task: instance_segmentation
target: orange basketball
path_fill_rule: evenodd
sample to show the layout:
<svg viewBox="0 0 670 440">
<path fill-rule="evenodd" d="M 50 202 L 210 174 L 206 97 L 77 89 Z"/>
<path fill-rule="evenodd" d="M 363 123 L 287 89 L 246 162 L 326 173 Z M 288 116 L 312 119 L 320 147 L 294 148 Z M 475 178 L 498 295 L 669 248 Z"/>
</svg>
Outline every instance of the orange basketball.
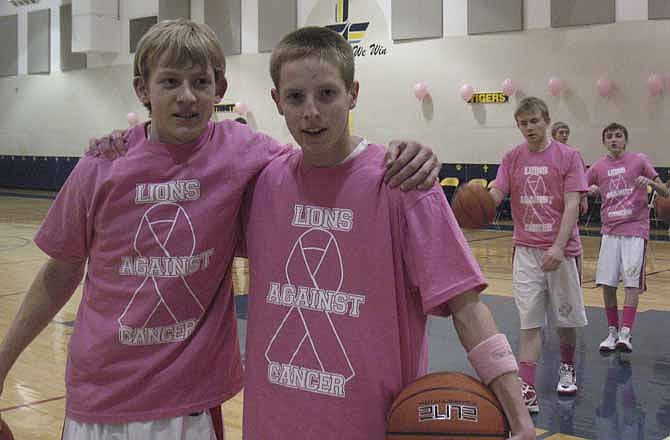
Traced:
<svg viewBox="0 0 670 440">
<path fill-rule="evenodd" d="M 478 380 L 466 374 L 450 372 L 440 372 L 423 376 L 403 389 L 392 404 L 387 423 L 386 440 L 461 440 L 474 437 L 478 440 L 501 440 L 509 437 L 509 426 L 500 404 L 493 392 Z"/>
<path fill-rule="evenodd" d="M 14 437 L 9 427 L 4 420 L 0 420 L 0 440 L 14 440 Z"/>
<path fill-rule="evenodd" d="M 471 182 L 460 187 L 455 194 L 451 206 L 455 216 L 460 226 L 464 228 L 480 229 L 485 227 L 494 221 L 496 213 L 495 201 L 486 188 L 474 182 Z"/>
<path fill-rule="evenodd" d="M 666 197 L 656 196 L 654 199 L 654 208 L 656 217 L 660 219 L 666 223 L 670 223 L 670 197 Z"/>
</svg>

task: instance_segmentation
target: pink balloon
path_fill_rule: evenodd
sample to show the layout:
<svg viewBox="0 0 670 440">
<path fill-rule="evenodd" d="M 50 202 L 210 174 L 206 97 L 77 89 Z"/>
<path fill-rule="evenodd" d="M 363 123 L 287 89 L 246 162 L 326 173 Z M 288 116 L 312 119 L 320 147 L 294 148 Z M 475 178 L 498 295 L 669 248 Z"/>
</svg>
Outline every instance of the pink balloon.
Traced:
<svg viewBox="0 0 670 440">
<path fill-rule="evenodd" d="M 555 77 L 551 77 L 548 82 L 548 87 L 549 91 L 552 96 L 556 96 L 560 95 L 560 94 L 563 89 L 564 85 L 563 81 L 559 78 Z"/>
<path fill-rule="evenodd" d="M 139 123 L 139 119 L 138 115 L 134 112 L 131 112 L 127 114 L 127 121 L 130 127 L 132 127 L 138 124 Z"/>
<path fill-rule="evenodd" d="M 472 97 L 474 93 L 474 89 L 473 89 L 472 85 L 466 83 L 461 86 L 459 92 L 460 96 L 464 101 L 469 102 Z"/>
<path fill-rule="evenodd" d="M 597 82 L 597 86 L 598 92 L 601 97 L 610 97 L 614 89 L 614 85 L 612 81 L 606 78 L 600 78 Z"/>
<path fill-rule="evenodd" d="M 502 86 L 503 93 L 508 97 L 514 95 L 516 91 L 517 87 L 511 79 L 508 78 L 503 81 Z"/>
<path fill-rule="evenodd" d="M 656 96 L 660 95 L 663 91 L 663 80 L 660 75 L 655 74 L 651 74 L 648 79 L 647 83 L 648 89 L 650 96 Z"/>
<path fill-rule="evenodd" d="M 429 93 L 426 83 L 422 82 L 418 82 L 414 85 L 413 90 L 415 97 L 419 100 L 423 100 Z"/>
<path fill-rule="evenodd" d="M 241 115 L 242 115 L 246 114 L 249 110 L 247 104 L 246 104 L 242 102 L 237 102 L 235 105 L 235 112 Z"/>
</svg>

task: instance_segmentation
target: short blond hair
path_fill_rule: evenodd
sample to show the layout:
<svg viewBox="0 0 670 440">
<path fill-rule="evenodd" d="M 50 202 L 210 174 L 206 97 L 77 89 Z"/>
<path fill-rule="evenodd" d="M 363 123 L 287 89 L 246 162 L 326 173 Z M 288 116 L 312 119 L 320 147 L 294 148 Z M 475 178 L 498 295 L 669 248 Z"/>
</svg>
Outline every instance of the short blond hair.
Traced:
<svg viewBox="0 0 670 440">
<path fill-rule="evenodd" d="M 279 89 L 281 67 L 286 63 L 315 56 L 322 60 L 333 64 L 339 70 L 347 90 L 351 89 L 354 79 L 355 67 L 353 51 L 350 44 L 339 33 L 324 27 L 311 26 L 301 28 L 284 36 L 273 51 L 270 63 L 270 72 L 275 88 Z"/>
<path fill-rule="evenodd" d="M 161 61 L 165 66 L 176 67 L 198 66 L 204 69 L 211 66 L 214 72 L 215 80 L 218 81 L 225 76 L 225 57 L 222 44 L 212 29 L 206 25 L 182 18 L 162 21 L 151 27 L 139 41 L 134 59 L 134 76 L 149 81 L 152 71 L 157 68 Z M 147 103 L 146 107 L 151 110 Z"/>
<path fill-rule="evenodd" d="M 538 112 L 541 114 L 545 121 L 549 121 L 550 119 L 548 107 L 544 101 L 536 97 L 525 97 L 519 104 L 514 114 L 515 121 L 522 114 L 526 114 Z"/>
</svg>

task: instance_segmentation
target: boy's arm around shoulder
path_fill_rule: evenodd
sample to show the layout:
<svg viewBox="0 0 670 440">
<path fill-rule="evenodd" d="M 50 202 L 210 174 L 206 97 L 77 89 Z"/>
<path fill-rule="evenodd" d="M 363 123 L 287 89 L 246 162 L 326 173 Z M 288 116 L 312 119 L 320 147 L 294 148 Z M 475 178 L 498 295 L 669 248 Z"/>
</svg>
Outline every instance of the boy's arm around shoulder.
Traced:
<svg viewBox="0 0 670 440">
<path fill-rule="evenodd" d="M 452 298 L 448 303 L 453 315 L 454 326 L 461 342 L 466 352 L 471 353 L 474 348 L 498 336 L 499 331 L 488 307 L 479 300 L 479 294 L 473 290 Z M 521 392 L 516 370 L 504 372 L 496 377 L 488 384 L 498 398 L 508 419 L 513 435 L 512 440 L 526 440 L 535 439 L 535 432 L 534 427 L 524 403 L 521 398 Z"/>
<path fill-rule="evenodd" d="M 436 181 L 441 168 L 441 164 L 432 149 L 417 142 L 409 141 L 400 141 L 394 140 L 389 143 L 386 155 L 386 171 L 384 179 L 392 188 L 398 186 L 404 191 L 411 190 L 427 190 L 431 188 Z"/>
</svg>

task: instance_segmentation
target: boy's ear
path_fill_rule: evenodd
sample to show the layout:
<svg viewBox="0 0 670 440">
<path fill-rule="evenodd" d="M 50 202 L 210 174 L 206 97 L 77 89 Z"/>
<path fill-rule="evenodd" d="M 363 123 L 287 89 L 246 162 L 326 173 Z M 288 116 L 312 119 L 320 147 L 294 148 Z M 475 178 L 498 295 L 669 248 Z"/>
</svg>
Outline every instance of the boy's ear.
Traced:
<svg viewBox="0 0 670 440">
<path fill-rule="evenodd" d="M 358 81 L 354 80 L 352 84 L 351 88 L 349 92 L 350 97 L 350 101 L 349 110 L 354 109 L 357 103 L 357 100 L 359 92 L 360 85 Z"/>
<path fill-rule="evenodd" d="M 272 88 L 271 91 L 271 96 L 276 105 L 279 114 L 283 116 L 284 114 L 280 104 L 280 96 L 279 92 L 276 88 Z"/>
<path fill-rule="evenodd" d="M 222 100 L 224 96 L 228 86 L 227 79 L 224 77 L 222 77 L 215 83 L 216 91 L 217 102 Z"/>
<path fill-rule="evenodd" d="M 138 98 L 143 105 L 150 105 L 149 92 L 148 85 L 144 79 L 144 78 L 140 76 L 133 77 L 133 87 Z"/>
</svg>

